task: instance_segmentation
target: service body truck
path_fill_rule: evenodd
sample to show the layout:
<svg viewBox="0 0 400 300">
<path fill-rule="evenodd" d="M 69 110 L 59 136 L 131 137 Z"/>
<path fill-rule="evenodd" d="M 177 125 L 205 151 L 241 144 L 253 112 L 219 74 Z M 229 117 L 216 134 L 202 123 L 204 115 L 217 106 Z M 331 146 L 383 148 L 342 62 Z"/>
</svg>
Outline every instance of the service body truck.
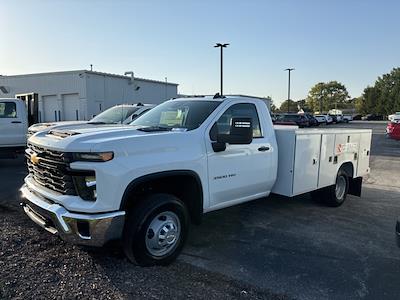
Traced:
<svg viewBox="0 0 400 300">
<path fill-rule="evenodd" d="M 27 111 L 25 106 L 25 102 L 15 98 L 0 98 L 0 158 L 5 158 L 14 157 L 19 152 L 23 152 L 26 146 L 26 134 L 28 126 L 28 122 Z"/>
<path fill-rule="evenodd" d="M 263 101 L 242 97 L 205 97 L 175 99 L 163 103 L 137 119 L 129 126 L 109 126 L 98 128 L 70 128 L 59 133 L 55 130 L 38 133 L 31 137 L 26 151 L 29 173 L 21 190 L 24 210 L 32 220 L 50 232 L 59 234 L 62 239 L 78 244 L 100 246 L 113 239 L 120 239 L 127 257 L 133 262 L 142 265 L 167 264 L 174 260 L 180 252 L 187 236 L 189 222 L 199 223 L 204 213 L 267 196 L 274 193 L 290 197 L 309 192 L 317 199 L 323 199 L 328 205 L 339 206 L 344 202 L 348 193 L 360 196 L 362 177 L 369 173 L 369 155 L 371 140 L 371 130 L 336 129 L 300 129 L 296 126 L 273 126 L 267 106 Z"/>
</svg>

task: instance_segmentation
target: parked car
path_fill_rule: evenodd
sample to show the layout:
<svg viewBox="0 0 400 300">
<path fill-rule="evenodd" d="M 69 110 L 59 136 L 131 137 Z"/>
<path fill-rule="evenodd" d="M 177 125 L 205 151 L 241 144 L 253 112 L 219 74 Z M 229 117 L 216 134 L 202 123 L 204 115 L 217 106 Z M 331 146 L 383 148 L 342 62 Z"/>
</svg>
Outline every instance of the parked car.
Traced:
<svg viewBox="0 0 400 300">
<path fill-rule="evenodd" d="M 352 116 L 352 120 L 362 120 L 362 115 L 360 114 L 355 114 Z"/>
<path fill-rule="evenodd" d="M 365 115 L 367 116 L 362 117 L 362 120 L 368 120 L 366 121 L 377 120 L 382 120 L 384 119 L 382 115 L 370 114 Z"/>
<path fill-rule="evenodd" d="M 95 125 L 118 124 L 127 124 L 132 121 L 139 116 L 153 108 L 156 105 L 150 104 L 145 104 L 140 103 L 136 104 L 126 104 L 114 106 L 104 111 L 90 120 L 88 121 L 64 121 L 58 122 L 40 123 L 32 125 L 28 129 L 28 138 L 32 135 L 40 131 L 53 129 L 58 128 L 64 128 L 64 129 L 78 125 L 86 126 L 88 124 Z"/>
<path fill-rule="evenodd" d="M 279 115 L 275 121 L 274 124 L 279 125 L 293 125 L 298 126 L 301 128 L 305 127 L 309 127 L 310 125 L 309 119 L 303 115 L 297 114 L 281 114 L 283 115 Z"/>
<path fill-rule="evenodd" d="M 400 123 L 394 122 L 389 122 L 387 125 L 386 132 L 389 138 L 396 139 L 396 140 L 400 140 Z"/>
<path fill-rule="evenodd" d="M 395 112 L 395 113 L 388 116 L 388 119 L 389 121 L 400 120 L 400 112 Z"/>
<path fill-rule="evenodd" d="M 338 120 L 336 115 L 329 114 L 328 117 L 329 115 L 332 119 L 332 123 L 338 123 Z"/>
<path fill-rule="evenodd" d="M 309 126 L 312 127 L 319 126 L 320 124 L 316 118 L 312 115 L 307 113 L 304 113 L 304 115 L 309 121 Z"/>
<path fill-rule="evenodd" d="M 328 115 L 316 115 L 314 116 L 321 125 L 323 123 L 329 125 L 327 124 L 332 124 L 333 122 L 333 118 Z"/>
<path fill-rule="evenodd" d="M 21 189 L 23 210 L 32 221 L 51 233 L 59 235 L 63 240 L 75 244 L 102 246 L 108 241 L 120 239 L 125 253 L 131 262 L 144 266 L 171 264 L 182 250 L 188 235 L 190 223 L 199 224 L 205 213 L 268 196 L 273 193 L 289 197 L 311 192 L 312 197 L 323 201 L 330 206 L 340 206 L 345 202 L 348 194 L 361 196 L 362 176 L 369 174 L 369 155 L 372 131 L 367 129 L 300 130 L 296 127 L 274 128 L 267 107 L 263 101 L 245 97 L 227 96 L 223 98 L 183 98 L 166 101 L 135 120 L 129 125 L 111 125 L 100 127 L 70 128 L 61 132 L 57 129 L 37 133 L 29 139 L 26 154 L 29 172 Z"/>
<path fill-rule="evenodd" d="M 353 116 L 351 115 L 343 115 L 343 122 L 347 123 L 353 120 Z"/>
</svg>

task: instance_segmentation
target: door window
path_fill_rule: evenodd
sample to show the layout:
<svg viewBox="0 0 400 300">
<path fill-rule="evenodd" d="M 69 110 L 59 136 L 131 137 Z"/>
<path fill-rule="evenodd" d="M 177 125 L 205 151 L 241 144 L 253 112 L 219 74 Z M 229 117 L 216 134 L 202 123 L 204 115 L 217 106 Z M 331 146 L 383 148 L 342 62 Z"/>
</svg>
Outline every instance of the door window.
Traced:
<svg viewBox="0 0 400 300">
<path fill-rule="evenodd" d="M 213 127 L 213 128 L 210 132 L 210 137 L 212 140 L 216 140 L 216 132 L 220 134 L 229 134 L 231 125 L 232 118 L 239 118 L 243 117 L 248 118 L 252 118 L 253 130 L 253 138 L 258 138 L 262 137 L 262 134 L 258 114 L 255 105 L 250 103 L 242 103 L 233 105 L 226 110 Z M 218 130 L 218 131 L 215 130 L 215 125 Z"/>
<path fill-rule="evenodd" d="M 12 102 L 4 102 L 0 103 L 0 118 L 16 118 L 17 116 L 16 107 L 16 103 Z"/>
</svg>

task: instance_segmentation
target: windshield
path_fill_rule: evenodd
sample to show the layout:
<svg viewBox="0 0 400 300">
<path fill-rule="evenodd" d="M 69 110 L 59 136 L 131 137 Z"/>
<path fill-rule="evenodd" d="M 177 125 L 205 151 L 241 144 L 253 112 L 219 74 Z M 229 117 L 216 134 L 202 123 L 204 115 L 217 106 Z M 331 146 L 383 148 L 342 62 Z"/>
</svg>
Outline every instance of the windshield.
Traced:
<svg viewBox="0 0 400 300">
<path fill-rule="evenodd" d="M 136 111 L 140 108 L 137 107 L 121 106 L 116 106 L 106 110 L 95 117 L 91 119 L 89 123 L 113 124 L 116 124 L 121 123 L 134 113 Z"/>
<path fill-rule="evenodd" d="M 171 129 L 174 128 L 183 128 L 189 130 L 197 129 L 204 121 L 215 109 L 221 102 L 217 101 L 208 101 L 200 100 L 202 101 L 190 100 L 170 100 L 159 105 L 130 123 L 132 125 L 136 125 L 155 128 Z"/>
</svg>

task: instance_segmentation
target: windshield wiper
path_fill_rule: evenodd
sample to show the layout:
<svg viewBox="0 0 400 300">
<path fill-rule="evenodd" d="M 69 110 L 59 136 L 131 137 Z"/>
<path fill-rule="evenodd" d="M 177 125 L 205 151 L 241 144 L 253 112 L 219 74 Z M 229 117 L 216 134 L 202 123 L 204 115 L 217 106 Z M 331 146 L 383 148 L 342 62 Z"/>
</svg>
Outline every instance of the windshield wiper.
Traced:
<svg viewBox="0 0 400 300">
<path fill-rule="evenodd" d="M 137 129 L 138 130 L 146 132 L 164 131 L 171 131 L 172 128 L 171 127 L 155 126 L 150 126 L 146 127 L 142 127 Z"/>
</svg>

